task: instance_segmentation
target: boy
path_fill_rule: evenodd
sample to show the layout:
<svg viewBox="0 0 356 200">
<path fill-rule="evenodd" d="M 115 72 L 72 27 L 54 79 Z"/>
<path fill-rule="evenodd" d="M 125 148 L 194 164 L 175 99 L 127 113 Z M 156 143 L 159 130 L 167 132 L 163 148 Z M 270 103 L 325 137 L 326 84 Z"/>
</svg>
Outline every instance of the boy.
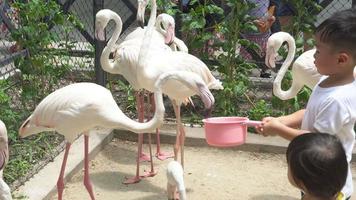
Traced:
<svg viewBox="0 0 356 200">
<path fill-rule="evenodd" d="M 348 163 L 350 163 L 355 139 L 355 134 L 354 127 L 356 119 L 356 81 L 354 80 L 353 71 L 356 64 L 356 9 L 349 9 L 337 12 L 318 26 L 316 32 L 316 43 L 315 64 L 318 72 L 324 76 L 313 90 L 306 108 L 289 115 L 276 118 L 272 117 L 267 117 L 262 120 L 262 125 L 256 128 L 257 132 L 265 136 L 270 135 L 278 135 L 286 139 L 291 140 L 298 135 L 310 132 L 326 132 L 337 136 L 342 143 L 346 153 Z M 342 192 L 347 200 L 353 192 L 352 178 L 349 166 L 347 180 Z"/>
</svg>

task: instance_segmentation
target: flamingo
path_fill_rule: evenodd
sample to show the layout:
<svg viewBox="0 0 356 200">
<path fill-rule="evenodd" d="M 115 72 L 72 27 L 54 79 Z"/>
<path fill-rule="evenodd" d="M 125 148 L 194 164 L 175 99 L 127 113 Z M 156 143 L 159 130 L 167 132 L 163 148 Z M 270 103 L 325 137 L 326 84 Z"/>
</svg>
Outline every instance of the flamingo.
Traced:
<svg viewBox="0 0 356 200">
<path fill-rule="evenodd" d="M 8 143 L 7 130 L 5 125 L 0 119 L 0 199 L 3 200 L 12 200 L 11 191 L 9 187 L 5 181 L 3 179 L 3 171 L 7 163 L 9 158 Z"/>
<path fill-rule="evenodd" d="M 277 32 L 270 36 L 267 42 L 267 49 L 265 61 L 266 65 L 271 68 L 275 68 L 275 58 L 278 53 L 279 48 L 282 46 L 283 42 L 288 42 L 288 54 L 286 59 L 278 72 L 273 84 L 273 94 L 282 100 L 287 100 L 295 97 L 298 93 L 303 87 L 305 85 L 311 89 L 318 83 L 322 75 L 318 72 L 315 66 L 314 61 L 314 55 L 317 49 L 312 49 L 305 52 L 298 57 L 295 61 L 292 66 L 292 85 L 287 91 L 283 91 L 281 87 L 281 83 L 284 76 L 294 58 L 296 49 L 295 42 L 294 38 L 288 33 L 284 32 Z M 354 77 L 356 77 L 356 67 L 354 70 Z"/>
<path fill-rule="evenodd" d="M 275 79 L 273 83 L 273 94 L 282 100 L 286 100 L 295 97 L 298 93 L 305 85 L 312 89 L 317 84 L 321 77 L 316 68 L 314 62 L 314 54 L 316 50 L 312 49 L 305 52 L 297 58 L 293 64 L 292 69 L 292 85 L 287 91 L 283 91 L 281 87 L 281 83 L 283 78 L 285 74 L 292 62 L 294 58 L 296 49 L 295 42 L 294 38 L 288 33 L 284 32 L 277 32 L 270 36 L 267 42 L 267 48 L 265 61 L 267 66 L 271 68 L 275 68 L 275 58 L 278 53 L 278 50 L 282 45 L 285 40 L 288 44 L 288 54 L 280 69 L 277 74 Z"/>
<path fill-rule="evenodd" d="M 136 63 L 138 62 L 139 44 L 135 44 L 136 40 L 130 39 L 134 42 L 128 43 L 120 44 L 116 50 L 117 59 L 111 60 L 110 61 L 109 56 L 113 49 L 116 41 L 117 41 L 122 30 L 122 21 L 119 15 L 111 10 L 107 9 L 101 9 L 96 15 L 96 32 L 95 30 L 96 36 L 99 40 L 105 40 L 104 33 L 105 28 L 110 20 L 114 20 L 116 24 L 114 31 L 106 46 L 103 50 L 100 60 L 103 70 L 104 70 L 110 73 L 123 75 L 124 77 L 135 90 L 137 104 L 138 116 L 140 122 L 144 121 L 143 97 L 138 91 L 143 88 L 138 84 L 136 76 Z M 123 182 L 126 184 L 138 183 L 141 177 L 153 177 L 156 173 L 153 166 L 151 151 L 150 138 L 150 133 L 149 136 L 149 146 L 150 158 L 142 152 L 143 134 L 138 134 L 138 152 L 137 159 L 136 174 L 133 178 L 129 178 Z M 151 163 L 151 170 L 147 172 L 142 176 L 140 176 L 140 161 L 145 161 L 150 159 Z M 157 129 L 157 157 L 161 159 L 165 159 L 172 156 L 160 151 L 159 140 L 159 133 Z"/>
<path fill-rule="evenodd" d="M 175 21 L 173 17 L 165 13 L 161 13 L 163 14 L 158 15 L 155 25 L 155 30 L 153 34 L 155 42 L 155 50 L 161 48 L 168 51 L 165 46 L 169 44 L 172 51 L 180 51 L 188 53 L 188 48 L 183 41 L 175 37 Z M 137 17 L 138 21 L 142 28 L 138 28 L 127 36 L 122 44 L 122 45 L 126 45 L 134 40 L 136 47 L 140 47 L 146 29 L 143 25 L 145 20 L 139 20 L 144 18 L 145 9 L 148 3 L 148 0 L 138 0 L 138 4 Z M 158 128 L 156 131 L 156 157 L 160 160 L 164 160 L 168 158 L 172 157 L 172 155 L 161 151 L 160 144 L 160 133 Z M 185 102 L 189 102 L 194 106 L 193 102 L 189 97 Z M 153 101 L 152 92 L 149 96 L 152 103 Z M 139 39 L 139 43 L 135 42 Z M 163 42 L 166 45 L 162 46 Z M 153 110 L 154 109 L 154 105 L 152 105 Z M 140 95 L 139 98 L 143 98 Z M 142 152 L 140 155 L 144 155 Z"/>
<path fill-rule="evenodd" d="M 149 51 L 150 49 L 154 25 L 156 21 L 157 6 L 155 0 L 151 0 L 152 6 L 150 17 L 140 51 L 138 64 L 136 73 L 139 84 L 149 91 L 154 91 L 154 82 L 159 76 L 165 72 L 172 71 L 183 71 L 198 75 L 202 78 L 209 89 L 223 89 L 222 83 L 213 76 L 208 68 L 201 60 L 194 56 L 186 53 L 174 51 L 173 52 L 163 51 Z M 177 134 L 176 143 L 174 148 L 175 160 L 177 160 L 179 149 L 181 152 L 181 163 L 184 168 L 184 145 L 185 133 L 180 116 L 180 106 L 185 99 L 193 95 L 192 91 L 183 86 L 178 82 L 173 80 L 167 82 L 167 84 L 162 88 L 164 93 L 172 100 L 176 116 L 177 124 Z"/>
<path fill-rule="evenodd" d="M 155 24 L 155 30 L 153 35 L 154 39 L 154 40 L 161 41 L 163 42 L 158 42 L 158 44 L 163 44 L 163 43 L 170 46 L 171 50 L 176 51 L 181 51 L 187 53 L 188 53 L 188 48 L 184 42 L 175 36 L 175 22 L 174 18 L 170 15 L 165 13 L 161 13 L 161 14 L 157 16 L 157 20 Z M 128 35 L 125 38 L 123 44 L 130 41 L 138 39 L 142 40 L 143 37 L 145 32 L 146 28 L 139 28 L 141 27 L 137 28 Z M 141 8 L 145 8 L 147 5 L 147 1 L 143 0 L 138 2 L 138 6 L 139 8 L 137 14 L 137 18 L 139 19 L 144 15 L 145 9 L 139 9 Z M 166 49 L 164 48 L 166 47 L 159 46 L 157 47 L 162 48 Z M 140 23 L 143 20 L 139 20 Z"/>
<path fill-rule="evenodd" d="M 184 174 L 183 169 L 180 163 L 176 161 L 170 161 L 167 166 L 166 174 L 167 178 L 167 191 L 168 199 L 171 200 L 178 199 L 176 196 L 176 192 L 178 192 L 179 196 L 179 200 L 186 200 L 186 191 L 184 181 Z"/>
<path fill-rule="evenodd" d="M 89 130 L 97 126 L 106 128 L 119 129 L 125 129 L 137 133 L 151 132 L 162 124 L 165 111 L 162 96 L 162 92 L 161 87 L 170 79 L 175 79 L 197 94 L 201 96 L 204 105 L 209 109 L 212 105 L 211 100 L 213 97 L 203 80 L 198 76 L 193 76 L 189 73 L 176 73 L 168 72 L 161 75 L 157 80 L 154 93 L 155 99 L 155 110 L 154 117 L 147 122 L 143 123 L 137 122 L 127 117 L 120 109 L 117 105 L 110 91 L 104 87 L 93 83 L 77 83 L 69 85 L 57 90 L 50 94 L 42 100 L 31 115 L 24 121 L 19 130 L 20 137 L 25 137 L 45 131 L 55 131 L 64 136 L 67 142 L 59 177 L 57 183 L 58 199 L 62 200 L 62 196 L 64 188 L 64 181 L 63 177 L 70 147 L 79 134 L 84 134 L 84 184 L 92 200 L 95 199 L 89 176 L 89 169 L 88 165 L 89 161 L 88 152 L 89 135 Z M 188 77 L 192 79 L 187 80 Z"/>
</svg>

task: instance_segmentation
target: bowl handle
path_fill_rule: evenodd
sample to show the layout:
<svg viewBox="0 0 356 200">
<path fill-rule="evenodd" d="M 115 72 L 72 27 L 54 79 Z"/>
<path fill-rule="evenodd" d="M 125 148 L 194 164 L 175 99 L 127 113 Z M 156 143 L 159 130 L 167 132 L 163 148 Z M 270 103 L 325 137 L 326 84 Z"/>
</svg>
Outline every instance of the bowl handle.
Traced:
<svg viewBox="0 0 356 200">
<path fill-rule="evenodd" d="M 252 127 L 261 125 L 263 123 L 261 121 L 249 120 L 243 123 L 246 124 L 248 126 Z"/>
</svg>

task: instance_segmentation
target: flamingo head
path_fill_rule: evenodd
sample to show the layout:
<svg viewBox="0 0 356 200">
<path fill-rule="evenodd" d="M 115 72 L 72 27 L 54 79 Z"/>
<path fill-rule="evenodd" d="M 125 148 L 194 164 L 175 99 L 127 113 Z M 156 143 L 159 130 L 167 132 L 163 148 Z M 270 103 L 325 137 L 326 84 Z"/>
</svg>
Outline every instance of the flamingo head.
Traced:
<svg viewBox="0 0 356 200">
<path fill-rule="evenodd" d="M 275 68 L 275 60 L 278 54 L 278 51 L 284 42 L 283 37 L 280 37 L 280 34 L 283 34 L 283 32 L 279 32 L 274 34 L 273 34 L 268 38 L 266 52 L 265 60 L 265 64 L 270 68 Z"/>
<path fill-rule="evenodd" d="M 19 136 L 22 138 L 27 137 L 34 134 L 41 132 L 44 130 L 44 127 L 40 126 L 39 127 L 33 118 L 33 114 L 26 119 L 19 129 Z M 47 126 L 46 128 L 48 128 Z"/>
<path fill-rule="evenodd" d="M 175 21 L 173 17 L 172 16 L 165 13 L 161 13 L 163 14 L 158 15 L 156 25 L 158 26 L 158 30 L 164 35 L 165 35 L 165 44 L 169 45 L 172 44 L 173 40 L 175 36 Z"/>
<path fill-rule="evenodd" d="M 113 11 L 112 11 L 108 9 L 103 9 L 98 12 L 97 13 L 95 19 L 95 36 L 98 40 L 103 41 L 105 41 L 105 29 L 110 20 L 112 15 L 114 14 Z"/>
<path fill-rule="evenodd" d="M 138 23 L 141 28 L 144 28 L 144 22 L 145 10 L 148 3 L 148 0 L 137 0 L 138 2 L 137 14 L 136 19 Z"/>
<path fill-rule="evenodd" d="M 203 103 L 205 108 L 205 112 L 204 116 L 209 117 L 211 113 L 215 100 L 207 85 L 199 75 L 195 73 L 187 71 L 169 71 L 171 72 L 166 72 L 159 77 L 156 81 L 155 89 L 156 87 L 157 89 L 161 87 L 162 86 L 158 84 L 162 84 L 170 79 L 175 79 L 179 81 L 188 88 L 196 94 L 199 95 Z"/>
</svg>

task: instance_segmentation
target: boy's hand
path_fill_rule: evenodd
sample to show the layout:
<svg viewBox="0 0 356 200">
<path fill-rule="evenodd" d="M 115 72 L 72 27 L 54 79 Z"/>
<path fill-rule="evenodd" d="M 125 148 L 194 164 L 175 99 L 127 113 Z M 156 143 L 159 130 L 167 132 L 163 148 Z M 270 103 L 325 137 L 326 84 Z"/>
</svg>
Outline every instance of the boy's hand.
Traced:
<svg viewBox="0 0 356 200">
<path fill-rule="evenodd" d="M 261 125 L 256 127 L 256 131 L 260 134 L 264 136 L 273 136 L 277 135 L 278 130 L 281 126 L 285 126 L 276 118 L 272 117 L 265 117 L 264 119 L 263 117 L 262 123 Z"/>
</svg>

